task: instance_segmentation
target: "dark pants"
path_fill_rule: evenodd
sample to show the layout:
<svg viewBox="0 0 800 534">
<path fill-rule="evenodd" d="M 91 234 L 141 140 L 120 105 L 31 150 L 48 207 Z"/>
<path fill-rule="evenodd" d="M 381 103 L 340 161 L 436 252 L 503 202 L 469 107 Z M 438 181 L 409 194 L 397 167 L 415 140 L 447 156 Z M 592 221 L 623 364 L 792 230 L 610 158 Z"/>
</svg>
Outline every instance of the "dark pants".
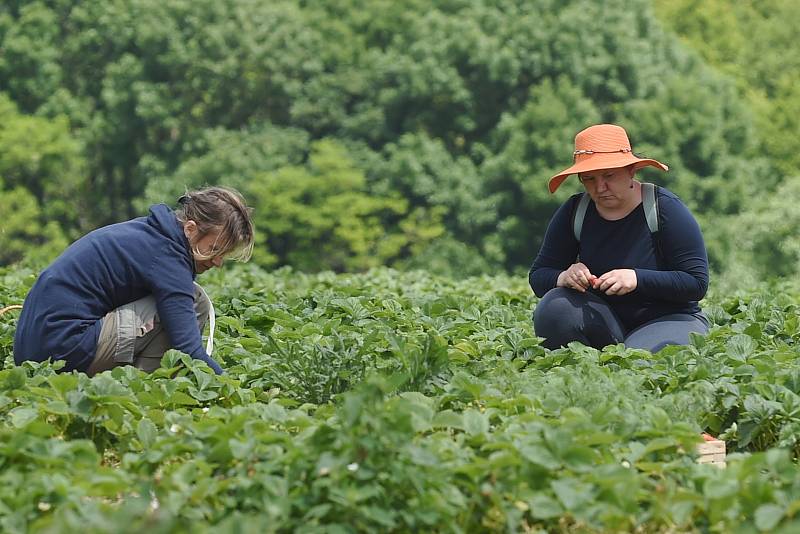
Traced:
<svg viewBox="0 0 800 534">
<path fill-rule="evenodd" d="M 589 291 L 582 293 L 571 289 L 558 287 L 547 292 L 535 308 L 533 317 L 534 329 L 537 335 L 546 339 L 542 344 L 545 348 L 552 349 L 564 346 L 570 342 L 577 341 L 599 349 L 610 344 L 624 343 L 626 347 L 644 349 L 654 353 L 668 345 L 685 345 L 689 343 L 689 332 L 704 334 L 708 332 L 708 324 L 704 317 L 690 314 L 672 314 L 660 317 L 644 324 L 629 332 L 625 328 L 610 306 L 601 298 Z"/>
</svg>

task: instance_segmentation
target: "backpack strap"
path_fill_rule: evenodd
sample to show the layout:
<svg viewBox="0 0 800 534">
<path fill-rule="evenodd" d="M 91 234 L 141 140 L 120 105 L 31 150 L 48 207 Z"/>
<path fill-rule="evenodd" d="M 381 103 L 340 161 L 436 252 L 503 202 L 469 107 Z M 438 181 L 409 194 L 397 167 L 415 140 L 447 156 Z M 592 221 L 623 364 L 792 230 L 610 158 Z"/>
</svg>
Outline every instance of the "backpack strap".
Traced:
<svg viewBox="0 0 800 534">
<path fill-rule="evenodd" d="M 584 192 L 581 197 L 577 205 L 573 218 L 573 231 L 576 241 L 580 242 L 580 237 L 584 219 L 591 198 L 588 194 Z"/>
<path fill-rule="evenodd" d="M 210 357 L 212 354 L 214 341 L 215 327 L 215 312 L 213 304 L 203 287 L 196 282 L 194 282 L 195 289 L 199 289 L 202 296 L 208 301 L 209 307 L 208 315 L 209 327 L 209 335 L 207 339 L 206 352 Z"/>
<path fill-rule="evenodd" d="M 663 254 L 660 236 L 658 193 L 658 186 L 651 183 L 642 183 L 642 200 L 644 213 L 651 235 L 657 263 L 659 268 L 663 268 L 667 264 Z"/>
<path fill-rule="evenodd" d="M 658 205 L 656 195 L 656 186 L 651 183 L 642 183 L 642 200 L 645 217 L 651 234 L 656 234 L 659 230 L 659 220 Z"/>
</svg>

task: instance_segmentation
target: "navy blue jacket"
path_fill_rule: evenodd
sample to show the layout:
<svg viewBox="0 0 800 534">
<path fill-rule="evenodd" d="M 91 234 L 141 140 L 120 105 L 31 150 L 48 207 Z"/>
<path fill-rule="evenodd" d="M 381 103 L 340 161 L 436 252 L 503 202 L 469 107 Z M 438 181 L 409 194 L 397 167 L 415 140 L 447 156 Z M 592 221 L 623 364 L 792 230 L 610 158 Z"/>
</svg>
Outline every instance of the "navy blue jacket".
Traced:
<svg viewBox="0 0 800 534">
<path fill-rule="evenodd" d="M 540 297 L 556 286 L 558 275 L 579 258 L 596 277 L 614 269 L 633 268 L 637 277 L 637 288 L 627 295 L 610 296 L 598 291 L 594 292 L 609 304 L 629 331 L 655 318 L 674 313 L 700 314 L 699 302 L 707 291 L 709 278 L 707 254 L 699 226 L 687 208 L 674 194 L 659 186 L 658 191 L 660 258 L 656 253 L 654 241 L 647 224 L 642 203 L 623 219 L 612 221 L 603 219 L 597 211 L 594 202 L 590 202 L 583 223 L 580 244 L 574 237 L 572 225 L 573 215 L 581 194 L 574 195 L 558 209 L 550 222 L 542 246 L 529 272 L 529 282 L 536 295 Z"/>
<path fill-rule="evenodd" d="M 160 319 L 174 348 L 206 362 L 219 374 L 223 371 L 204 350 L 194 307 L 194 291 L 195 267 L 189 243 L 174 212 L 164 204 L 150 207 L 150 215 L 97 229 L 74 242 L 41 274 L 26 297 L 17 326 L 14 343 L 14 357 L 17 364 L 26 360 L 43 361 L 49 358 L 66 361 L 65 370 L 87 370 L 94 357 L 104 316 L 114 309 L 149 295 L 155 298 Z"/>
</svg>

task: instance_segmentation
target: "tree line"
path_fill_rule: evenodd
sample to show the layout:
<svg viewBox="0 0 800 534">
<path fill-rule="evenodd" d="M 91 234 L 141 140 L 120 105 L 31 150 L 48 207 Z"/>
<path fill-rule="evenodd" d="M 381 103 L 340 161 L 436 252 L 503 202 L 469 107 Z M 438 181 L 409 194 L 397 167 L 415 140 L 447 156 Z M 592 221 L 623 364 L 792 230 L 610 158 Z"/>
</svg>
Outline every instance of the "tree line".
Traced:
<svg viewBox="0 0 800 534">
<path fill-rule="evenodd" d="M 546 178 L 570 164 L 574 133 L 594 122 L 614 122 L 627 128 L 636 151 L 669 163 L 669 174 L 643 171 L 641 177 L 669 187 L 691 207 L 704 229 L 713 269 L 719 273 L 788 275 L 794 272 L 800 250 L 790 238 L 791 196 L 798 188 L 796 151 L 791 148 L 789 122 L 769 120 L 800 104 L 790 78 L 758 93 L 755 88 L 787 65 L 780 60 L 796 47 L 784 31 L 786 48 L 773 50 L 767 38 L 736 40 L 737 51 L 767 56 L 757 70 L 732 72 L 738 52 L 727 57 L 705 32 L 721 31 L 713 10 L 725 11 L 725 2 L 682 2 L 555 0 L 316 0 L 169 0 L 9 0 L 0 9 L 0 264 L 46 261 L 77 236 L 99 226 L 144 214 L 152 202 L 172 202 L 187 188 L 223 183 L 240 189 L 254 206 L 258 240 L 255 262 L 267 267 L 289 265 L 302 270 L 361 270 L 381 264 L 460 275 L 525 269 L 534 257 L 554 209 L 579 187 L 575 180 L 551 196 L 546 189 Z M 790 5 L 789 0 L 743 3 L 739 31 L 759 35 L 780 23 L 762 4 Z"/>
</svg>

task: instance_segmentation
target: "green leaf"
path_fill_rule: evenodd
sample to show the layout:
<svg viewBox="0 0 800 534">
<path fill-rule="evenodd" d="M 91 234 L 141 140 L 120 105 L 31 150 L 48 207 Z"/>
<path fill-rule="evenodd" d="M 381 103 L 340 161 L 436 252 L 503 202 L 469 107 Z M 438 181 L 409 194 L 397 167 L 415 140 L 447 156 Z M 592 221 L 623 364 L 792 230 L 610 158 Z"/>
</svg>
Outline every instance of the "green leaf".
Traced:
<svg viewBox="0 0 800 534">
<path fill-rule="evenodd" d="M 193 373 L 197 381 L 198 389 L 203 390 L 210 385 L 213 379 L 212 374 L 204 372 L 198 369 L 193 369 Z"/>
<path fill-rule="evenodd" d="M 562 479 L 551 481 L 551 486 L 559 500 L 567 510 L 574 512 L 593 501 L 594 497 L 594 493 L 593 486 L 573 478 L 566 478 Z"/>
<path fill-rule="evenodd" d="M 65 402 L 61 401 L 51 401 L 44 406 L 43 410 L 47 413 L 58 415 L 68 415 L 72 413 L 71 409 Z"/>
<path fill-rule="evenodd" d="M 137 435 L 144 448 L 149 448 L 155 441 L 158 433 L 157 428 L 153 422 L 146 418 L 142 418 L 137 425 Z"/>
<path fill-rule="evenodd" d="M 0 371 L 0 376 L 5 375 L 5 379 L 4 388 L 9 390 L 18 389 L 25 385 L 27 376 L 25 370 L 20 367 L 13 367 L 10 369 Z"/>
<path fill-rule="evenodd" d="M 593 449 L 589 447 L 579 446 L 572 446 L 561 452 L 561 457 L 566 466 L 576 471 L 584 472 L 592 469 L 592 467 L 596 464 L 597 456 Z"/>
<path fill-rule="evenodd" d="M 757 508 L 754 517 L 756 527 L 763 532 L 768 532 L 773 530 L 780 522 L 784 515 L 784 508 L 771 503 L 763 504 Z"/>
<path fill-rule="evenodd" d="M 674 438 L 668 437 L 662 437 L 651 440 L 647 443 L 644 452 L 646 454 L 648 453 L 676 447 L 676 442 Z"/>
<path fill-rule="evenodd" d="M 465 340 L 461 342 L 454 345 L 454 349 L 471 358 L 476 358 L 480 356 L 480 349 L 476 343 L 470 340 Z"/>
<path fill-rule="evenodd" d="M 178 391 L 171 394 L 167 400 L 170 404 L 183 405 L 198 405 L 199 403 L 196 399 L 191 397 L 185 393 Z"/>
<path fill-rule="evenodd" d="M 435 414 L 431 423 L 433 427 L 444 427 L 458 429 L 465 429 L 464 419 L 463 414 L 460 414 L 451 410 L 444 410 Z"/>
<path fill-rule="evenodd" d="M 727 354 L 732 358 L 739 361 L 744 362 L 755 352 L 756 344 L 751 336 L 744 334 L 738 334 L 731 337 L 726 343 Z"/>
<path fill-rule="evenodd" d="M 488 432 L 490 427 L 488 418 L 485 414 L 473 409 L 468 409 L 463 414 L 464 428 L 468 435 L 480 435 Z"/>
<path fill-rule="evenodd" d="M 247 458 L 251 454 L 255 447 L 255 443 L 251 440 L 243 441 L 233 438 L 228 441 L 231 452 L 234 458 L 241 460 Z"/>
<path fill-rule="evenodd" d="M 762 329 L 760 323 L 752 323 L 743 330 L 743 333 L 749 336 L 755 340 L 759 340 L 762 336 Z"/>
<path fill-rule="evenodd" d="M 377 507 L 375 506 L 365 506 L 358 508 L 360 515 L 369 520 L 373 521 L 379 525 L 388 529 L 391 529 L 396 526 L 395 517 L 396 513 L 395 511 Z"/>
<path fill-rule="evenodd" d="M 10 412 L 11 423 L 14 427 L 19 428 L 25 427 L 27 425 L 38 417 L 38 411 L 36 408 L 28 407 L 18 407 Z"/>
<path fill-rule="evenodd" d="M 191 396 L 201 402 L 208 401 L 216 398 L 220 395 L 216 391 L 210 390 L 200 390 L 194 387 L 189 387 L 188 391 Z"/>
<path fill-rule="evenodd" d="M 65 374 L 58 374 L 48 377 L 48 382 L 54 390 L 58 392 L 63 398 L 67 392 L 75 389 L 78 383 L 78 376 L 71 374 Z"/>
<path fill-rule="evenodd" d="M 519 447 L 520 454 L 527 460 L 548 470 L 555 470 L 559 468 L 561 463 L 544 445 L 536 444 L 528 444 Z"/>
<path fill-rule="evenodd" d="M 707 481 L 704 485 L 704 489 L 703 493 L 707 499 L 722 499 L 734 496 L 739 492 L 739 485 L 735 480 L 714 478 Z"/>
<path fill-rule="evenodd" d="M 529 500 L 530 512 L 533 517 L 537 519 L 550 519 L 562 516 L 564 510 L 558 501 L 553 497 L 543 492 L 538 492 Z"/>
</svg>

